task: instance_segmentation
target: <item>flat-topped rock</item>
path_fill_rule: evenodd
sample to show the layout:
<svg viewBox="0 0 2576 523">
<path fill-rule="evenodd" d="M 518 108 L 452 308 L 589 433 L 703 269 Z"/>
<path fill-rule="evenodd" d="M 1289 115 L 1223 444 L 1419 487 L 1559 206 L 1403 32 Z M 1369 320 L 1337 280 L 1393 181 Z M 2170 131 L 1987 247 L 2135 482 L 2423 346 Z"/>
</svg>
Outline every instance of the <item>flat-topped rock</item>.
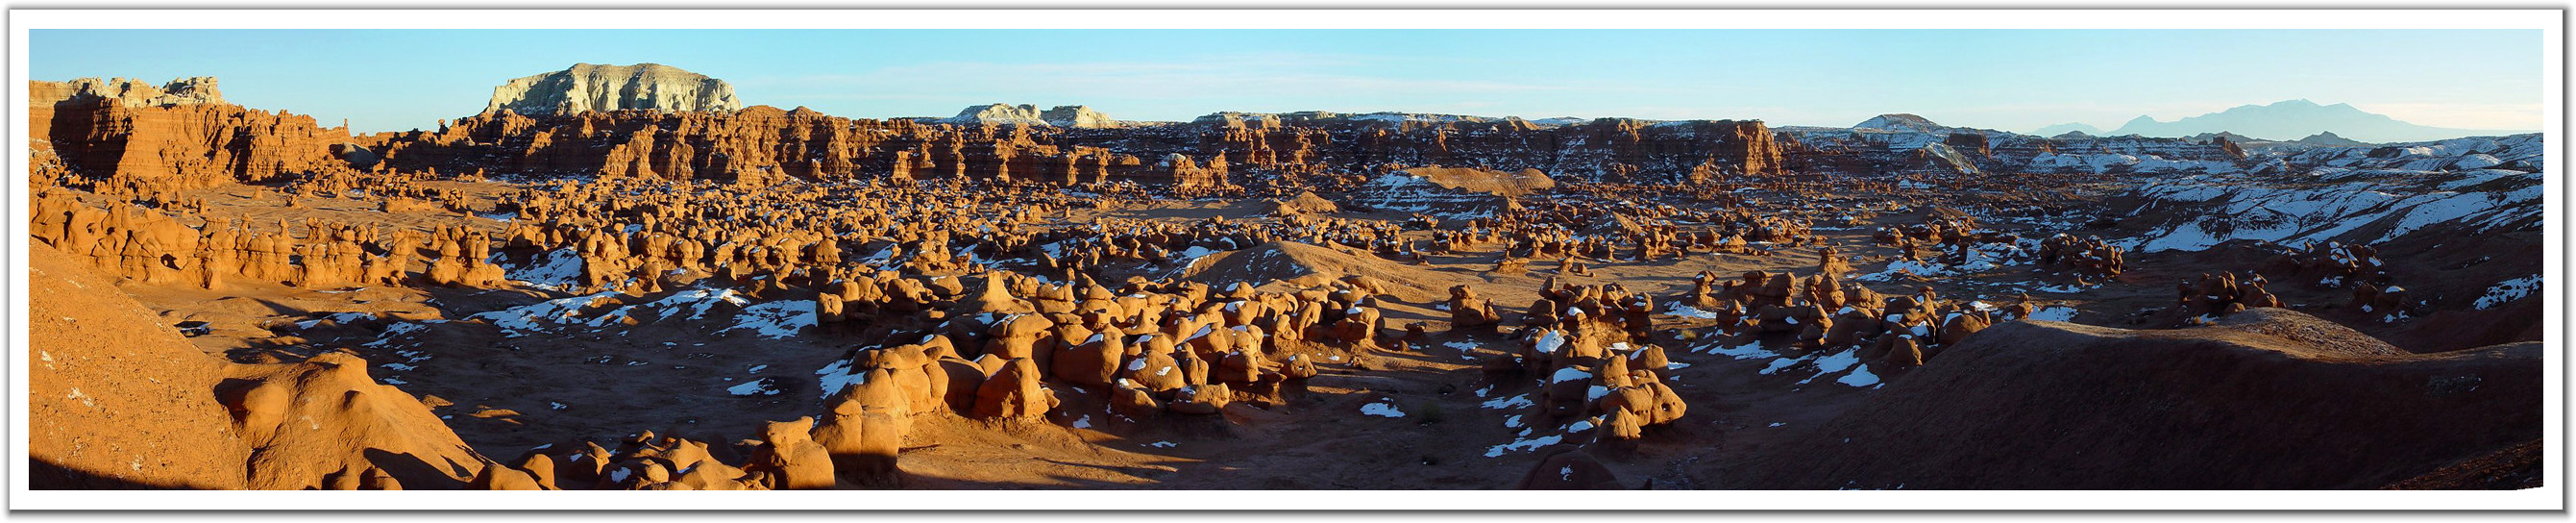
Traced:
<svg viewBox="0 0 2576 523">
<path fill-rule="evenodd" d="M 647 109 L 669 111 L 734 111 L 742 107 L 731 86 L 724 81 L 673 67 L 651 63 L 626 66 L 589 64 L 583 63 L 563 70 L 514 79 L 494 88 L 494 95 L 484 113 L 507 111 L 522 114 L 562 115 L 630 109 Z"/>
</svg>

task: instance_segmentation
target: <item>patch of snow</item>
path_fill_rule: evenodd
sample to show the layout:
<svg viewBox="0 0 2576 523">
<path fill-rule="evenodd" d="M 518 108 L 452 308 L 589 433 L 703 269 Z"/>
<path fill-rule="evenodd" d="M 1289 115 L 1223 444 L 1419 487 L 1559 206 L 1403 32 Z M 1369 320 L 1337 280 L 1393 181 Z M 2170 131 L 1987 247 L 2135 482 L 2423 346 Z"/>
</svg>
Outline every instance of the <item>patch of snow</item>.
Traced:
<svg viewBox="0 0 2576 523">
<path fill-rule="evenodd" d="M 1858 365 L 1850 374 L 1836 380 L 1840 383 L 1855 387 L 1869 387 L 1880 383 L 1880 378 L 1868 370 L 1867 365 Z"/>
<path fill-rule="evenodd" d="M 527 305 L 472 315 L 467 318 L 488 321 L 502 329 L 507 337 L 520 337 L 532 333 L 545 332 L 548 325 L 572 323 L 573 315 L 582 309 L 619 295 L 615 292 L 603 292 L 597 294 L 555 299 Z"/>
<path fill-rule="evenodd" d="M 578 288 L 584 262 L 575 250 L 566 248 L 547 252 L 523 267 L 502 263 L 502 255 L 497 253 L 487 262 L 502 265 L 508 278 L 515 283 L 531 287 L 560 291 Z"/>
<path fill-rule="evenodd" d="M 732 396 L 766 396 L 777 395 L 784 392 L 774 388 L 775 379 L 765 379 L 746 382 L 726 389 Z"/>
<path fill-rule="evenodd" d="M 2031 313 L 2027 320 L 2066 322 L 2070 321 L 2077 315 L 2077 310 L 2071 307 L 2059 306 L 2041 308 Z"/>
<path fill-rule="evenodd" d="M 1794 358 L 1779 358 L 1775 359 L 1767 366 L 1759 372 L 1759 374 L 1768 375 L 1774 375 L 1778 372 L 1795 365 L 1809 360 L 1814 355 L 1807 355 Z"/>
<path fill-rule="evenodd" d="M 1405 412 L 1400 411 L 1396 406 L 1388 403 L 1371 403 L 1360 407 L 1361 414 L 1391 418 L 1402 418 L 1406 416 Z"/>
<path fill-rule="evenodd" d="M 2508 280 L 2489 287 L 2475 302 L 2475 309 L 2484 310 L 2528 297 L 2540 289 L 2542 285 L 2542 275 L 2534 275 Z"/>
<path fill-rule="evenodd" d="M 1713 343 L 1701 348 L 1701 352 L 1718 355 L 1728 356 L 1739 360 L 1779 356 L 1776 352 L 1765 349 L 1759 339 L 1738 346 L 1728 347 L 1721 343 Z"/>
<path fill-rule="evenodd" d="M 1522 439 L 1509 443 L 1492 447 L 1485 453 L 1486 457 L 1500 457 L 1508 452 L 1519 452 L 1532 451 L 1564 441 L 1562 435 L 1551 435 L 1533 439 Z"/>
<path fill-rule="evenodd" d="M 783 300 L 763 303 L 745 308 L 736 319 L 736 323 L 724 330 L 752 329 L 763 338 L 775 339 L 793 336 L 802 329 L 816 325 L 816 303 L 811 300 Z"/>
<path fill-rule="evenodd" d="M 1814 360 L 1819 373 L 1798 383 L 1804 384 L 1827 375 L 1838 373 L 1859 364 L 1858 349 L 1849 349 Z"/>
</svg>

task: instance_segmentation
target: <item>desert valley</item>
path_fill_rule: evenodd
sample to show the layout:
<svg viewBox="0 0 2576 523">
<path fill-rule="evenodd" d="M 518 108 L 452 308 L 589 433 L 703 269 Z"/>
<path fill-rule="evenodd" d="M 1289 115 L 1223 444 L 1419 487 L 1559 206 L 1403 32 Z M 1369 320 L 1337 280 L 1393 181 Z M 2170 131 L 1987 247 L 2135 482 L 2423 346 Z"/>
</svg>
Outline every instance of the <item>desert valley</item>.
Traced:
<svg viewBox="0 0 2576 523">
<path fill-rule="evenodd" d="M 727 81 L 659 64 L 579 65 L 495 84 L 489 105 L 412 131 L 359 133 L 293 110 L 227 103 L 215 77 L 29 81 L 27 440 L 34 489 L 775 490 L 806 489 L 2521 489 L 2541 486 L 2543 138 L 2538 132 L 2375 143 L 2342 136 L 2020 134 L 1890 113 L 1845 127 L 1774 126 L 1758 120 L 1542 119 L 1405 113 L 1217 112 L 1186 121 L 1125 121 L 1090 107 L 989 104 L 944 117 L 868 118 L 743 103 Z"/>
</svg>

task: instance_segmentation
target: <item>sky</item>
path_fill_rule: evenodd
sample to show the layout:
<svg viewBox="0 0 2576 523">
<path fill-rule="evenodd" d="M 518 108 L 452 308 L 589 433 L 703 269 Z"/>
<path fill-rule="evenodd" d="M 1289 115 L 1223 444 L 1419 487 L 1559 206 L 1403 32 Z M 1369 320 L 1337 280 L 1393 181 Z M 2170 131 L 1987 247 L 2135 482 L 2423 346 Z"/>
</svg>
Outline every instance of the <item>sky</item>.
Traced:
<svg viewBox="0 0 2576 523">
<path fill-rule="evenodd" d="M 1217 111 L 1391 111 L 1541 118 L 1760 119 L 1774 125 L 1849 126 L 1884 113 L 1913 113 L 1947 125 L 2029 132 L 2043 126 L 2077 121 L 2110 130 L 2141 114 L 2168 121 L 2239 106 L 2293 99 L 2345 104 L 2417 124 L 2468 129 L 2537 130 L 2542 124 L 2544 35 L 2537 30 L 954 30 L 132 30 L 31 29 L 28 68 L 31 79 L 217 77 L 226 100 L 245 106 L 313 115 L 329 126 L 345 119 L 359 132 L 436 128 L 437 120 L 471 115 L 485 107 L 494 85 L 583 63 L 660 63 L 729 81 L 745 105 L 802 106 L 848 118 L 951 116 L 966 106 L 987 104 L 1086 105 L 1119 120 L 1185 120 Z"/>
</svg>

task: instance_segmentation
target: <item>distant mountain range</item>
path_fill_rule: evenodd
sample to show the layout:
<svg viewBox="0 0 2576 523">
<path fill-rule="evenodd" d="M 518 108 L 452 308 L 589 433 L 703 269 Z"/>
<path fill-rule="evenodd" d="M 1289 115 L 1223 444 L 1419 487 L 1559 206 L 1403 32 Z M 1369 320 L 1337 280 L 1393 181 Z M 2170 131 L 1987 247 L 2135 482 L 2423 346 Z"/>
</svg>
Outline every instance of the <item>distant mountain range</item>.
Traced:
<svg viewBox="0 0 2576 523">
<path fill-rule="evenodd" d="M 2062 135 L 2069 132 L 2074 132 L 2098 136 L 2102 134 L 2102 130 L 2096 126 L 2080 123 L 2066 123 L 2042 127 L 2033 133 L 2038 136 L 2052 137 Z"/>
<path fill-rule="evenodd" d="M 2142 115 L 2113 130 L 2106 131 L 2081 123 L 2051 125 L 2035 131 L 2040 136 L 2053 136 L 2073 131 L 2102 136 L 2120 136 L 2132 134 L 2153 137 L 2185 137 L 2199 134 L 2224 132 L 2270 140 L 2286 140 L 2292 137 L 2308 137 L 2330 132 L 2346 139 L 2380 143 L 2436 140 L 2472 136 L 2503 135 L 2535 132 L 2531 130 L 2489 130 L 2445 128 L 2419 125 L 2360 110 L 2348 104 L 2319 105 L 2303 98 L 2264 105 L 2245 105 L 2218 112 L 2166 122 Z"/>
</svg>

